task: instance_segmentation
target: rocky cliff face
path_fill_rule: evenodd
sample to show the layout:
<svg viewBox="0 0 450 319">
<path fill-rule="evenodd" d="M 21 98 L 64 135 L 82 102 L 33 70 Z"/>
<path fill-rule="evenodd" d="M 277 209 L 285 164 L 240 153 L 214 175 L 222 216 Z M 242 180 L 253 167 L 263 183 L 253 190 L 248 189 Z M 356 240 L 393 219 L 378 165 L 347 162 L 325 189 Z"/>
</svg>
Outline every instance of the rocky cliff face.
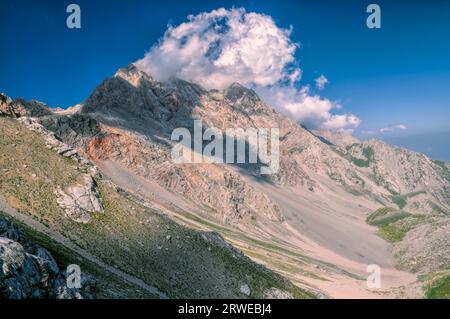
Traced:
<svg viewBox="0 0 450 319">
<path fill-rule="evenodd" d="M 450 214 L 450 186 L 446 168 L 422 154 L 414 152 L 387 144 L 383 142 L 374 140 L 362 143 L 355 143 L 346 147 L 344 152 L 350 155 L 352 160 L 361 168 L 365 168 L 370 177 L 378 184 L 389 191 L 397 204 L 409 212 L 421 213 Z"/>
<path fill-rule="evenodd" d="M 376 141 L 361 143 L 345 133 L 310 132 L 265 104 L 254 91 L 235 83 L 222 92 L 215 90 L 208 91 L 195 84 L 176 79 L 161 83 L 131 65 L 100 84 L 82 106 L 69 113 L 49 115 L 49 108 L 37 102 L 11 101 L 2 103 L 4 111 L 11 113 L 7 105 L 17 105 L 13 109 L 20 114 L 26 108 L 28 116 L 39 116 L 39 122 L 72 147 L 76 147 L 84 154 L 98 160 L 114 160 L 134 170 L 137 174 L 158 182 L 162 186 L 184 196 L 212 207 L 227 219 L 246 216 L 254 217 L 262 211 L 276 220 L 283 220 L 278 207 L 267 198 L 260 197 L 250 185 L 243 183 L 246 192 L 252 200 L 258 197 L 257 206 L 245 202 L 239 203 L 240 213 L 236 213 L 236 197 L 231 195 L 235 191 L 226 186 L 227 182 L 225 176 L 236 166 L 218 165 L 175 165 L 171 162 L 170 153 L 173 143 L 170 139 L 170 134 L 174 128 L 181 127 L 192 129 L 194 119 L 202 119 L 205 128 L 215 127 L 223 131 L 227 128 L 280 128 L 280 169 L 276 174 L 265 176 L 258 175 L 260 164 L 238 166 L 239 170 L 283 187 L 300 188 L 310 192 L 321 192 L 331 184 L 355 195 L 365 197 L 384 205 L 396 205 L 393 196 L 404 196 L 410 210 L 430 212 L 450 212 L 449 183 L 441 167 L 425 156 Z"/>
</svg>

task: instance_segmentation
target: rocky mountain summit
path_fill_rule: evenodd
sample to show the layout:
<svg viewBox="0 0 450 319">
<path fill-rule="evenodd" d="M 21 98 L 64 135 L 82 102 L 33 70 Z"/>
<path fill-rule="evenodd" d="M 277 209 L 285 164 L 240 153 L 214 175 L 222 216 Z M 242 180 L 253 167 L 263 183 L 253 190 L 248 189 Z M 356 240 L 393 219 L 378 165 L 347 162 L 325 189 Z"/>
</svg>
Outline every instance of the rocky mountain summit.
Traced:
<svg viewBox="0 0 450 319">
<path fill-rule="evenodd" d="M 221 199 L 208 194 L 202 194 L 202 190 L 222 187 L 210 184 L 214 179 L 222 185 L 226 183 L 224 177 L 220 183 L 209 167 L 203 167 L 200 173 L 196 167 L 187 165 L 179 166 L 170 165 L 169 152 L 173 144 L 168 135 L 174 128 L 183 127 L 192 128 L 194 119 L 201 119 L 207 127 L 215 127 L 221 130 L 231 127 L 280 128 L 280 169 L 278 173 L 268 177 L 270 181 L 281 186 L 298 187 L 310 190 L 325 188 L 313 175 L 318 174 L 345 189 L 350 189 L 361 196 L 370 197 L 387 205 L 393 202 L 391 196 L 424 192 L 425 194 L 409 205 L 429 211 L 450 211 L 449 184 L 442 169 L 426 156 L 379 142 L 362 143 L 345 135 L 328 134 L 328 140 L 332 139 L 346 142 L 330 145 L 265 104 L 253 91 L 235 83 L 223 92 L 203 90 L 199 85 L 173 78 L 166 83 L 161 83 L 132 66 L 118 71 L 115 76 L 104 81 L 85 102 L 80 112 L 96 120 L 101 133 L 91 130 L 91 143 L 85 149 L 97 157 L 116 160 L 136 171 L 139 175 L 158 181 L 165 187 L 196 200 L 202 201 L 216 209 L 224 207 L 224 203 L 213 205 Z M 253 176 L 258 171 L 249 167 L 239 167 Z M 228 171 L 227 166 L 215 166 L 213 170 Z M 269 210 L 273 216 L 278 209 L 273 207 Z M 263 200 L 265 206 L 270 207 L 270 200 Z M 371 152 L 369 158 L 365 158 L 364 152 Z M 82 138 L 90 138 L 85 134 L 81 134 Z M 231 217 L 231 212 L 222 212 Z M 62 139 L 67 140 L 62 132 Z"/>
</svg>

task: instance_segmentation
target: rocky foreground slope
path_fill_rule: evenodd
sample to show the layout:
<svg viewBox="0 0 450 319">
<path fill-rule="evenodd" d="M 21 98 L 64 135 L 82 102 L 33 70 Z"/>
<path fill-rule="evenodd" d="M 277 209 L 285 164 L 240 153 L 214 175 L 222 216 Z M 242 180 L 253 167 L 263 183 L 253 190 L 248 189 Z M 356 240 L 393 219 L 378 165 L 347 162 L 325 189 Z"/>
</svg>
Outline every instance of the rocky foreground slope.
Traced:
<svg viewBox="0 0 450 319">
<path fill-rule="evenodd" d="M 68 274 L 60 270 L 54 258 L 48 250 L 30 241 L 22 230 L 8 220 L 0 217 L 0 259 L 1 263 L 0 280 L 0 298 L 22 299 L 37 298 L 75 299 L 90 298 L 94 298 L 97 283 L 94 277 L 83 274 L 80 279 L 82 289 L 69 288 L 67 284 Z"/>
<path fill-rule="evenodd" d="M 447 164 L 435 161 L 423 155 L 378 141 L 361 142 L 349 136 L 328 132 L 311 132 L 276 111 L 259 98 L 255 92 L 236 83 L 222 92 L 204 89 L 196 84 L 177 79 L 159 82 L 131 65 L 100 84 L 85 102 L 68 110 L 51 109 L 39 102 L 13 101 L 1 95 L 0 114 L 16 118 L 45 137 L 47 146 L 66 158 L 84 164 L 77 177 L 50 191 L 61 215 L 76 223 L 84 223 L 91 230 L 98 220 L 104 222 L 110 218 L 105 200 L 98 203 L 92 197 L 104 196 L 106 186 L 101 182 L 91 183 L 81 176 L 93 170 L 106 177 L 125 190 L 126 197 L 152 205 L 178 222 L 191 228 L 216 231 L 255 260 L 281 273 L 299 285 L 306 286 L 330 296 L 395 297 L 421 295 L 408 291 L 408 287 L 417 286 L 413 275 L 395 270 L 404 264 L 402 257 L 420 252 L 426 260 L 439 254 L 440 263 L 432 269 L 405 267 L 401 269 L 426 274 L 448 270 L 448 251 L 444 245 L 449 239 L 445 224 L 450 213 L 450 172 Z M 261 162 L 252 165 L 200 164 L 175 164 L 170 157 L 173 143 L 170 138 L 172 130 L 179 127 L 191 129 L 195 119 L 202 119 L 204 127 L 229 128 L 280 128 L 280 170 L 274 175 L 260 175 Z M 413 227 L 402 228 L 406 235 L 394 244 L 385 241 L 377 235 L 375 225 L 366 225 L 366 216 L 384 207 L 405 211 L 414 216 L 429 216 L 423 219 L 428 231 Z M 384 267 L 390 278 L 383 291 L 371 292 L 365 286 L 366 265 L 374 263 Z M 437 240 L 427 245 L 417 245 L 420 232 Z M 139 240 L 126 248 L 132 250 L 147 243 Z M 80 191 L 88 201 L 73 200 Z M 120 215 L 126 223 L 133 219 L 132 215 Z M 125 230 L 135 233 L 134 224 Z M 113 235 L 122 238 L 123 234 L 119 230 Z M 442 221 L 431 225 L 430 219 Z M 344 282 L 349 291 L 341 290 Z M 215 296 L 210 292 L 203 292 L 208 296 Z M 175 235 L 169 234 L 169 243 Z"/>
</svg>

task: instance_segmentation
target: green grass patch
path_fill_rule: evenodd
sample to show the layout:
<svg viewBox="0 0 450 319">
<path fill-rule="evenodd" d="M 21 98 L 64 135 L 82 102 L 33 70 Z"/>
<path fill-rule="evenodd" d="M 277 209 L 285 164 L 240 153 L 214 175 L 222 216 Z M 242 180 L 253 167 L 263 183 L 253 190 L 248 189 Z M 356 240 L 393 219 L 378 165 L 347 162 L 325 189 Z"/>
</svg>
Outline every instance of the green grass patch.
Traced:
<svg viewBox="0 0 450 319">
<path fill-rule="evenodd" d="M 366 158 L 364 159 L 356 158 L 352 156 L 351 155 L 351 160 L 356 166 L 363 167 L 369 167 L 370 163 L 373 161 L 374 157 L 374 151 L 372 147 L 364 147 L 362 151 L 362 155 Z"/>
<path fill-rule="evenodd" d="M 400 194 L 394 195 L 391 196 L 392 201 L 397 205 L 399 209 L 403 209 L 406 206 L 408 198 L 413 197 L 417 195 L 425 193 L 425 191 L 415 191 L 417 192 L 413 192 L 401 195 Z"/>
<path fill-rule="evenodd" d="M 398 242 L 402 240 L 405 236 L 407 232 L 404 228 L 398 227 L 394 225 L 388 225 L 379 229 L 378 233 L 380 237 L 384 239 L 389 242 Z"/>
<path fill-rule="evenodd" d="M 394 195 L 392 196 L 391 197 L 392 201 L 397 205 L 399 209 L 403 209 L 406 206 L 407 202 L 405 198 L 403 196 L 399 195 Z"/>
<path fill-rule="evenodd" d="M 450 275 L 446 275 L 435 280 L 426 288 L 425 296 L 429 299 L 450 299 Z"/>
<path fill-rule="evenodd" d="M 390 213 L 395 211 L 395 209 L 390 207 L 384 207 L 376 210 L 370 214 L 369 215 L 366 219 L 366 222 L 370 225 L 378 226 L 377 223 L 379 220 L 384 218 Z"/>
<path fill-rule="evenodd" d="M 409 231 L 413 229 L 420 224 L 427 222 L 430 217 L 425 215 L 414 215 L 388 207 L 384 207 L 377 210 L 372 213 L 367 217 L 366 222 L 370 225 L 379 227 L 378 235 L 384 239 L 392 243 L 401 241 Z"/>
<path fill-rule="evenodd" d="M 373 160 L 374 156 L 374 151 L 372 147 L 365 147 L 362 152 L 365 157 L 366 157 L 369 162 Z"/>
<path fill-rule="evenodd" d="M 332 148 L 335 152 L 344 158 L 348 160 L 354 164 L 359 167 L 369 167 L 370 163 L 374 160 L 374 152 L 373 148 L 369 146 L 362 149 L 362 154 L 365 158 L 365 159 L 352 156 L 350 152 L 352 148 L 356 147 L 357 148 L 361 147 L 360 144 L 355 143 L 346 147 L 346 152 L 344 152 L 336 148 Z"/>
<path fill-rule="evenodd" d="M 358 159 L 360 158 L 351 157 L 351 160 L 356 166 L 361 167 L 367 167 L 369 166 L 369 162 L 368 160 Z"/>
</svg>

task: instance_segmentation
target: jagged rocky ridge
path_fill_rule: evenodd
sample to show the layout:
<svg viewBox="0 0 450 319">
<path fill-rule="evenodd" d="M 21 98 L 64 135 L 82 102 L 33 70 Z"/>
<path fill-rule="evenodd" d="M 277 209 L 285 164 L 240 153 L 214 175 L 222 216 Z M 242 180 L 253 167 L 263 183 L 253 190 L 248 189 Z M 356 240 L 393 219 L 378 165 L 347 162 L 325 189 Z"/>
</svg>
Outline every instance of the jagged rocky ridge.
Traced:
<svg viewBox="0 0 450 319">
<path fill-rule="evenodd" d="M 55 137 L 55 133 L 47 129 L 33 117 L 22 117 L 17 119 L 30 130 L 39 133 L 45 140 L 47 148 L 52 149 L 65 158 L 69 158 L 80 164 L 86 172 L 77 184 L 67 187 L 65 190 L 58 186 L 54 189 L 54 193 L 57 199 L 57 203 L 65 210 L 66 216 L 79 223 L 88 223 L 91 219 L 91 213 L 101 213 L 104 211 L 94 177 L 101 177 L 99 170 L 94 164 L 80 155 L 77 150 L 69 146 Z"/>
<path fill-rule="evenodd" d="M 219 179 L 208 168 L 191 165 L 176 166 L 170 164 L 170 132 L 177 127 L 192 127 L 194 119 L 202 119 L 206 127 L 216 127 L 222 130 L 229 127 L 279 127 L 281 135 L 280 152 L 280 169 L 278 173 L 269 177 L 271 182 L 281 185 L 320 191 L 321 186 L 313 176 L 318 174 L 332 180 L 338 185 L 362 196 L 367 196 L 386 205 L 393 203 L 391 196 L 417 194 L 417 200 L 410 203 L 411 209 L 446 212 L 450 211 L 449 181 L 445 179 L 443 169 L 423 155 L 375 141 L 342 145 L 328 145 L 324 141 L 274 110 L 259 99 L 255 92 L 235 83 L 223 92 L 203 90 L 200 86 L 178 79 L 172 79 L 165 83 L 161 83 L 132 66 L 117 71 L 115 76 L 104 81 L 74 114 L 48 115 L 46 106 L 41 113 L 33 110 L 31 116 L 38 114 L 40 122 L 72 147 L 78 147 L 95 159 L 113 159 L 133 168 L 138 174 L 157 181 L 167 188 L 211 206 L 230 218 L 254 215 L 256 210 L 247 203 L 243 203 L 240 214 L 232 208 L 236 203 L 228 196 L 223 196 L 227 183 L 226 179 L 227 167 L 221 166 L 222 175 Z M 278 209 L 266 198 L 257 198 L 263 205 L 270 216 L 276 219 Z M 258 174 L 258 170 L 246 167 L 244 171 L 251 174 Z M 369 159 L 364 157 L 364 150 L 370 150 Z M 255 193 L 250 186 L 244 185 L 250 194 Z M 211 193 L 211 188 L 224 190 Z"/>
<path fill-rule="evenodd" d="M 39 118 L 39 122 L 66 143 L 96 160 L 115 160 L 133 169 L 136 173 L 159 183 L 164 187 L 211 207 L 228 220 L 255 216 L 261 211 L 271 220 L 283 220 L 280 208 L 243 181 L 229 184 L 226 177 L 236 174 L 225 165 L 216 165 L 212 168 L 194 165 L 172 165 L 170 157 L 170 132 L 177 127 L 192 128 L 194 119 L 201 119 L 206 127 L 216 127 L 222 130 L 231 127 L 266 127 L 279 127 L 281 135 L 280 152 L 280 168 L 279 173 L 263 177 L 276 184 L 291 187 L 301 187 L 312 192 L 321 190 L 322 186 L 313 175 L 318 174 L 356 195 L 367 197 L 384 205 L 394 205 L 393 196 L 404 196 L 409 198 L 408 207 L 411 211 L 448 213 L 450 209 L 449 181 L 445 176 L 445 170 L 424 155 L 388 145 L 378 141 L 359 143 L 355 140 L 339 145 L 328 142 L 333 137 L 328 133 L 311 133 L 265 104 L 253 91 L 235 83 L 223 92 L 214 90 L 208 91 L 195 84 L 178 79 L 171 79 L 166 83 L 161 83 L 132 66 L 122 69 L 97 87 L 84 104 L 69 112 L 51 112 L 49 108 L 39 102 L 27 103 L 21 100 L 6 102 L 6 97 L 2 99 L 2 112 L 25 115 Z M 250 165 L 239 167 L 241 172 L 258 175 L 259 170 Z M 246 196 L 237 197 L 232 194 L 244 192 Z"/>
<path fill-rule="evenodd" d="M 361 142 L 351 139 L 340 146 L 328 141 L 334 137 L 328 133 L 311 133 L 265 104 L 253 91 L 235 83 L 223 92 L 214 90 L 208 91 L 195 84 L 178 79 L 171 79 L 166 83 L 161 83 L 131 65 L 123 69 L 97 87 L 85 103 L 68 112 L 53 111 L 39 102 L 11 101 L 6 96 L 2 96 L 1 113 L 16 116 L 37 117 L 40 124 L 72 148 L 76 148 L 85 155 L 95 160 L 113 160 L 133 169 L 137 174 L 158 182 L 163 187 L 211 207 L 227 220 L 254 217 L 262 212 L 267 219 L 284 220 L 279 208 L 268 198 L 255 190 L 225 165 L 212 165 L 208 167 L 195 165 L 172 165 L 170 157 L 171 142 L 170 133 L 176 127 L 192 128 L 194 119 L 201 119 L 206 127 L 216 127 L 223 130 L 229 127 L 266 127 L 279 127 L 281 135 L 280 150 L 280 169 L 278 173 L 264 178 L 275 184 L 290 187 L 297 187 L 320 192 L 324 186 L 319 183 L 315 175 L 322 176 L 355 195 L 366 197 L 383 205 L 394 205 L 393 196 L 407 197 L 407 208 L 412 212 L 450 213 L 450 183 L 447 176 L 448 168 L 440 166 L 426 156 L 377 141 Z M 259 169 L 242 166 L 239 171 L 258 176 Z M 239 183 L 228 183 L 231 175 Z M 337 140 L 345 141 L 340 135 Z M 239 193 L 247 196 L 235 196 Z"/>
</svg>

